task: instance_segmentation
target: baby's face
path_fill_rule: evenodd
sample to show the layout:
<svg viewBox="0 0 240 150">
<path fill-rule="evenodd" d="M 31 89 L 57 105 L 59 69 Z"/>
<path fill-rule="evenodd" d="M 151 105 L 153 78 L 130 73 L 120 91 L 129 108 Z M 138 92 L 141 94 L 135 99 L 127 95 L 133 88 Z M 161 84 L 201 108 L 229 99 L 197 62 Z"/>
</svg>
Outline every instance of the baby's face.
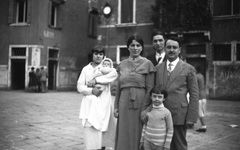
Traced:
<svg viewBox="0 0 240 150">
<path fill-rule="evenodd" d="M 106 61 L 104 61 L 102 65 L 104 66 L 102 67 L 109 67 L 110 69 L 111 65 L 110 63 L 107 59 Z"/>
</svg>

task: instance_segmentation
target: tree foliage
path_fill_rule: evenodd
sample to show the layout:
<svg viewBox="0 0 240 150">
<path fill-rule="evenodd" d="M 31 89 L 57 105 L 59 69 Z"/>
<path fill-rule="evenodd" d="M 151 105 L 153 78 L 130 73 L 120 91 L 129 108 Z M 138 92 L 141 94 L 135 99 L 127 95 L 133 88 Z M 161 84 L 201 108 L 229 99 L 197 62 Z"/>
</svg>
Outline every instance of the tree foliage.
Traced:
<svg viewBox="0 0 240 150">
<path fill-rule="evenodd" d="M 188 30 L 205 29 L 210 29 L 211 15 L 209 1 L 210 0 L 198 0 L 200 1 L 194 0 L 156 0 L 155 4 L 152 8 L 153 12 L 152 19 L 156 28 L 160 28 L 164 30 Z"/>
</svg>

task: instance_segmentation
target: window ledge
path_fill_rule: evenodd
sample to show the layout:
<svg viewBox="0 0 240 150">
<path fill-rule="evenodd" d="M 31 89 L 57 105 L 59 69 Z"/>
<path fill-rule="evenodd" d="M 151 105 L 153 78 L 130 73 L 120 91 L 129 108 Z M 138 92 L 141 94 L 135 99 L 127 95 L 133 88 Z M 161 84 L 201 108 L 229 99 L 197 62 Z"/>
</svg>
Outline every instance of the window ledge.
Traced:
<svg viewBox="0 0 240 150">
<path fill-rule="evenodd" d="M 123 23 L 121 24 L 117 24 L 114 26 L 119 27 L 132 27 L 137 26 L 137 23 Z"/>
<path fill-rule="evenodd" d="M 28 23 L 14 23 L 10 24 L 10 26 L 30 26 L 30 24 Z"/>
<path fill-rule="evenodd" d="M 61 27 L 57 27 L 50 25 L 49 24 L 49 28 L 56 29 L 57 30 L 61 30 L 62 28 Z"/>
<path fill-rule="evenodd" d="M 236 14 L 238 15 L 227 15 L 217 16 L 213 16 L 213 20 L 220 20 L 233 19 L 239 19 L 240 18 L 240 14 Z"/>
</svg>

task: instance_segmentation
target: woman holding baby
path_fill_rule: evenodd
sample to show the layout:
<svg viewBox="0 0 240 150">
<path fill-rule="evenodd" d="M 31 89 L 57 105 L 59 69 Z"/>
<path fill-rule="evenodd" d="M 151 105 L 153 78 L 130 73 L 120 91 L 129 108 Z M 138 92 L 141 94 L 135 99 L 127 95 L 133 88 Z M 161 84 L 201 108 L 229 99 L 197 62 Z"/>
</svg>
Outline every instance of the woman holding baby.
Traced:
<svg viewBox="0 0 240 150">
<path fill-rule="evenodd" d="M 83 68 L 80 74 L 77 84 L 77 89 L 80 94 L 83 94 L 80 111 L 80 115 L 79 116 L 82 122 L 83 129 L 84 133 L 84 139 L 87 150 L 105 149 L 105 147 L 113 147 L 114 145 L 114 130 L 110 132 L 110 129 L 113 129 L 115 125 L 112 116 L 112 99 L 110 89 L 110 83 L 114 81 L 118 76 L 116 71 L 113 67 L 113 62 L 109 59 L 105 58 L 105 50 L 101 46 L 97 45 L 92 50 L 92 62 L 91 62 Z"/>
</svg>

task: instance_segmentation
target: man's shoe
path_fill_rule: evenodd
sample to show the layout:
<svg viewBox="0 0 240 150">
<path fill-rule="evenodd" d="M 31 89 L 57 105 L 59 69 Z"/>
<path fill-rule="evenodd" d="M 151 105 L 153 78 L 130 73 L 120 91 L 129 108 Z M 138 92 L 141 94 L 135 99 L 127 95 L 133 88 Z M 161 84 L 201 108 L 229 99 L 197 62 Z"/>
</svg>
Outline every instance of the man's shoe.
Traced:
<svg viewBox="0 0 240 150">
<path fill-rule="evenodd" d="M 199 129 L 195 131 L 199 132 L 206 132 L 208 130 L 205 128 L 199 128 Z"/>
</svg>

